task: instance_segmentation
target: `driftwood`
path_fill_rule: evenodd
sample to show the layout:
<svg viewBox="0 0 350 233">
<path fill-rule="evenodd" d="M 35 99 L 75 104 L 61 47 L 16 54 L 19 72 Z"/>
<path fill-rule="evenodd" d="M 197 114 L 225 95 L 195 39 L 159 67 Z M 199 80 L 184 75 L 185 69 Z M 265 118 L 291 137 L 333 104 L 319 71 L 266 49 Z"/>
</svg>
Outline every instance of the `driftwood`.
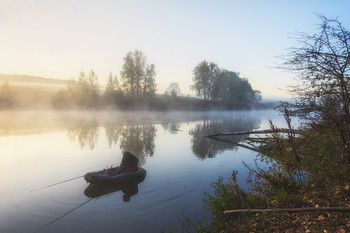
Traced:
<svg viewBox="0 0 350 233">
<path fill-rule="evenodd" d="M 253 141 L 262 141 L 271 140 L 274 138 L 270 137 L 266 137 L 262 138 L 258 137 L 246 137 L 242 139 Z"/>
<path fill-rule="evenodd" d="M 210 134 L 206 136 L 204 136 L 218 141 L 220 141 L 230 143 L 235 145 L 241 147 L 260 153 L 261 153 L 261 150 L 257 147 L 248 142 L 249 146 L 232 141 L 225 139 L 221 139 L 216 137 L 223 136 L 228 136 L 241 135 L 254 134 L 283 133 L 289 133 L 291 129 L 287 129 L 281 128 L 282 129 L 269 130 L 271 129 L 265 130 L 245 131 L 236 132 L 230 133 L 224 133 Z M 251 137 L 246 137 L 241 139 L 246 140 L 254 142 L 261 142 L 273 139 L 274 138 L 268 137 L 263 138 Z M 301 130 L 293 130 L 293 133 L 300 134 Z"/>
<path fill-rule="evenodd" d="M 280 128 L 282 129 L 272 130 L 261 130 L 249 131 L 245 131 L 229 133 L 220 133 L 208 135 L 212 137 L 219 136 L 227 136 L 238 135 L 253 134 L 257 134 L 274 133 L 289 133 L 290 131 L 290 129 L 286 129 Z M 294 133 L 298 134 L 302 131 L 298 130 L 293 130 Z"/>
<path fill-rule="evenodd" d="M 300 212 L 319 211 L 329 211 L 346 212 L 350 211 L 350 207 L 306 207 L 302 208 L 292 208 L 272 209 L 244 209 L 228 210 L 224 211 L 224 214 L 229 215 L 237 214 L 242 213 L 259 213 L 278 212 Z"/>
<path fill-rule="evenodd" d="M 258 148 L 252 147 L 242 144 L 228 140 L 216 138 L 215 136 L 209 136 L 211 135 L 207 136 L 205 136 L 214 140 L 225 142 L 233 144 L 237 146 L 239 146 L 253 151 L 260 152 L 260 150 Z"/>
</svg>

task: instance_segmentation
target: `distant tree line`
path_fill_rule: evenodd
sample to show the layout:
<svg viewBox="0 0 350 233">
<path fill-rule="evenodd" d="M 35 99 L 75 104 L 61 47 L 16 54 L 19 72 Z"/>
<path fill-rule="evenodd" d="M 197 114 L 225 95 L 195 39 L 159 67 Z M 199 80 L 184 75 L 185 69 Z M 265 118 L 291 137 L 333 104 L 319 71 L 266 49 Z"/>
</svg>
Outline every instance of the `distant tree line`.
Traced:
<svg viewBox="0 0 350 233">
<path fill-rule="evenodd" d="M 176 82 L 174 82 L 170 84 L 166 90 L 164 94 L 167 95 L 171 96 L 172 97 L 176 97 L 180 95 L 181 95 L 181 90 L 178 83 Z"/>
<path fill-rule="evenodd" d="M 220 68 L 218 65 L 212 62 L 202 61 L 194 68 L 193 73 L 193 84 L 190 88 L 195 91 L 196 95 L 204 97 L 204 100 L 208 100 L 217 101 L 229 105 L 253 105 L 261 100 L 261 92 L 257 90 L 253 90 L 250 83 L 249 83 L 248 79 L 239 77 L 239 73 Z"/>
<path fill-rule="evenodd" d="M 30 109 L 34 110 L 47 109 L 52 107 L 52 100 L 56 93 L 58 89 L 54 91 L 50 88 L 45 88 L 40 85 L 26 84 L 14 84 L 7 80 L 5 80 L 0 86 L 0 110 Z"/>
<path fill-rule="evenodd" d="M 59 108 L 70 107 L 91 108 L 95 108 L 98 106 L 99 96 L 99 87 L 98 78 L 92 69 L 87 76 L 83 71 L 79 75 L 77 80 L 71 79 L 68 83 L 66 89 L 59 91 L 54 99 L 54 105 Z"/>
<path fill-rule="evenodd" d="M 178 82 L 172 82 L 163 95 L 156 95 L 157 85 L 155 80 L 156 72 L 154 64 L 149 64 L 145 55 L 139 50 L 135 50 L 127 53 L 124 59 L 119 80 L 116 74 L 110 73 L 104 89 L 102 91 L 96 73 L 92 70 L 87 73 L 81 71 L 78 77 L 73 78 L 68 81 L 65 88 L 58 91 L 50 92 L 40 87 L 35 88 L 29 87 L 15 87 L 6 82 L 0 87 L 0 109 L 30 108 L 35 105 L 38 109 L 52 106 L 57 109 L 89 109 L 94 110 L 110 108 L 113 109 L 131 110 L 136 109 L 149 110 L 169 110 L 173 109 L 182 110 L 204 110 L 208 109 L 245 108 L 256 105 L 261 98 L 259 91 L 254 91 L 247 79 L 239 77 L 238 73 L 219 68 L 215 63 L 209 63 L 205 61 L 200 62 L 194 69 L 193 74 L 193 84 L 191 88 L 200 98 L 188 97 L 182 96 Z"/>
<path fill-rule="evenodd" d="M 77 79 L 70 80 L 66 89 L 60 91 L 56 96 L 54 100 L 54 106 L 58 108 L 70 108 L 93 109 L 111 107 L 109 108 L 134 109 L 138 108 L 161 110 L 175 109 L 188 110 L 194 109 L 201 110 L 211 108 L 241 107 L 254 105 L 261 100 L 260 92 L 253 90 L 248 80 L 244 78 L 240 78 L 238 73 L 219 68 L 215 63 L 209 63 L 205 61 L 200 62 L 194 69 L 193 74 L 193 84 L 191 88 L 196 94 L 205 99 L 199 99 L 181 96 L 181 91 L 178 83 L 174 82 L 170 84 L 163 95 L 156 95 L 157 85 L 155 81 L 156 72 L 154 64 L 148 64 L 146 56 L 139 50 L 126 53 L 119 80 L 117 76 L 110 73 L 104 91 L 101 93 L 99 88 L 98 79 L 92 69 L 88 75 L 82 71 Z"/>
</svg>

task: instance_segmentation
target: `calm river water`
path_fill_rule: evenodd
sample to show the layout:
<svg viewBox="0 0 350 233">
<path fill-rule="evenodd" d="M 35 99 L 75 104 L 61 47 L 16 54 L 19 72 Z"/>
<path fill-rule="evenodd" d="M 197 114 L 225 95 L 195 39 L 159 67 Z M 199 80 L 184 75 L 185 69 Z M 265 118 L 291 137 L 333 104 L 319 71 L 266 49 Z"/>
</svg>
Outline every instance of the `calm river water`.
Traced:
<svg viewBox="0 0 350 233">
<path fill-rule="evenodd" d="M 238 170 L 238 181 L 245 187 L 244 183 L 248 170 L 243 166 L 242 161 L 253 165 L 257 153 L 230 143 L 208 139 L 205 135 L 221 132 L 229 132 L 262 129 L 267 129 L 269 119 L 282 128 L 284 119 L 276 111 L 265 111 L 205 112 L 175 112 L 161 113 L 139 112 L 100 112 L 96 113 L 80 112 L 55 113 L 51 112 L 0 112 L 0 208 L 0 232 L 16 233 L 29 232 L 73 232 L 77 233 L 102 232 L 160 232 L 171 228 L 177 232 L 181 231 L 181 226 L 185 216 L 196 220 L 200 220 L 204 211 L 201 201 L 204 191 L 211 192 L 210 183 L 216 181 L 220 177 L 230 177 L 233 170 Z M 127 188 L 117 188 L 109 190 L 89 190 L 87 182 L 82 178 L 70 180 L 91 171 L 119 165 L 123 151 L 130 151 L 138 156 L 140 165 L 147 171 L 147 175 L 142 182 Z M 229 140 L 244 143 L 243 135 Z M 48 186 L 63 181 L 60 185 Z"/>
</svg>

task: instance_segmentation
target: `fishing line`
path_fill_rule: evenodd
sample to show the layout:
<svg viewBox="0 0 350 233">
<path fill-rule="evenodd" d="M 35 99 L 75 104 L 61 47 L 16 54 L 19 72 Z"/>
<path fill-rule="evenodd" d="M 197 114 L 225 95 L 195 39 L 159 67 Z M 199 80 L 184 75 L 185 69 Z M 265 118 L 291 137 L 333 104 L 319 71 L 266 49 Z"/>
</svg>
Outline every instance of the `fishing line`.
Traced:
<svg viewBox="0 0 350 233">
<path fill-rule="evenodd" d="M 63 218 L 69 214 L 74 211 L 91 201 L 94 198 L 89 198 L 88 200 L 82 203 L 78 206 L 65 213 L 61 216 L 55 219 L 47 224 L 43 226 L 37 230 L 32 233 L 36 233 L 51 225 L 57 221 Z"/>
</svg>

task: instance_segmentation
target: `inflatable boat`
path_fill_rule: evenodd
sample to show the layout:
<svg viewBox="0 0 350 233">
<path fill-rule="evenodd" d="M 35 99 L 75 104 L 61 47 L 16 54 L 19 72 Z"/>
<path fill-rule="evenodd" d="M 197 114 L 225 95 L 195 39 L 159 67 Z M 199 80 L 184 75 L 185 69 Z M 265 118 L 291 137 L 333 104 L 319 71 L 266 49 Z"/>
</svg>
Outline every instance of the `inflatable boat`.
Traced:
<svg viewBox="0 0 350 233">
<path fill-rule="evenodd" d="M 136 195 L 138 192 L 138 184 L 139 184 L 146 178 L 144 177 L 140 177 L 140 179 L 133 180 L 124 185 L 118 184 L 89 184 L 85 190 L 84 193 L 87 197 L 92 198 L 96 198 L 101 197 L 108 194 L 120 191 L 124 192 L 123 193 L 123 201 L 129 201 L 131 196 Z"/>
<path fill-rule="evenodd" d="M 122 173 L 117 175 L 112 176 L 110 175 L 103 175 L 106 171 L 115 169 L 116 168 L 107 169 L 99 171 L 85 173 L 84 179 L 89 183 L 92 184 L 110 184 L 121 185 L 125 185 L 129 183 L 134 183 L 144 179 L 146 175 L 146 170 L 140 167 L 138 167 L 137 171 L 131 172 Z"/>
</svg>

